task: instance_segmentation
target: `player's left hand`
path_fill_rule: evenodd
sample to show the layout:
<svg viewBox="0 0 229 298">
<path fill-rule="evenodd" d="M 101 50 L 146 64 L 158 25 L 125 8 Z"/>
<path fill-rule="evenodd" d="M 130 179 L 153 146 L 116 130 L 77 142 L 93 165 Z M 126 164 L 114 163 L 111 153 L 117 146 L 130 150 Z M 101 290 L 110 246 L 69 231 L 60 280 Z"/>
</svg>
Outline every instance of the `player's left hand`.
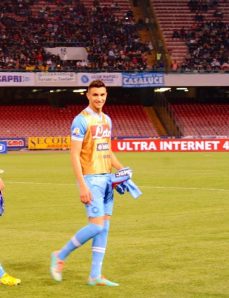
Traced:
<svg viewBox="0 0 229 298">
<path fill-rule="evenodd" d="M 122 183 L 118 185 L 116 185 L 115 189 L 118 193 L 122 195 L 125 194 L 126 190 L 128 192 L 129 191 L 127 186 L 123 183 Z"/>
</svg>

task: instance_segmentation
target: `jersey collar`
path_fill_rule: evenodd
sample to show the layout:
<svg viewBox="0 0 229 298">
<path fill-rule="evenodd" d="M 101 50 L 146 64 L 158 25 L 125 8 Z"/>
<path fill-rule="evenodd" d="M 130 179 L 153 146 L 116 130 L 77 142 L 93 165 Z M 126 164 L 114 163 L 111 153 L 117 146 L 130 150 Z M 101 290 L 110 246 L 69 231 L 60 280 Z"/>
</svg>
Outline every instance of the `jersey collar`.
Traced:
<svg viewBox="0 0 229 298">
<path fill-rule="evenodd" d="M 99 114 L 95 112 L 88 106 L 85 110 L 90 114 L 100 118 L 101 120 L 102 116 L 102 111 L 101 114 Z"/>
</svg>

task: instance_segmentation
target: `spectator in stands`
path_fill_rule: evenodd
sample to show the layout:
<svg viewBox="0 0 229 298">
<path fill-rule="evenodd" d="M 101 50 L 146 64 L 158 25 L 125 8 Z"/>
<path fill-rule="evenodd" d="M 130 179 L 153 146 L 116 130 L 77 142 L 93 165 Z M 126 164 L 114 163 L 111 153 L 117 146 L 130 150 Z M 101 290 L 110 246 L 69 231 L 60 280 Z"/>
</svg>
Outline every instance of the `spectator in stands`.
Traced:
<svg viewBox="0 0 229 298">
<path fill-rule="evenodd" d="M 88 65 L 87 61 L 85 60 L 80 60 L 76 62 L 76 65 L 77 69 L 87 69 Z"/>
<path fill-rule="evenodd" d="M 180 34 L 177 29 L 174 29 L 172 37 L 173 39 L 180 38 Z"/>
<path fill-rule="evenodd" d="M 119 11 L 120 9 L 120 7 L 118 3 L 114 1 L 112 1 L 110 5 L 110 8 L 114 11 Z"/>
<path fill-rule="evenodd" d="M 224 18 L 223 17 L 223 13 L 220 11 L 219 11 L 218 7 L 217 10 L 216 8 L 213 14 L 214 17 L 220 19 Z"/>
<path fill-rule="evenodd" d="M 228 60 L 224 62 L 223 63 L 221 66 L 221 70 L 225 71 L 229 71 L 229 60 Z"/>
<path fill-rule="evenodd" d="M 218 6 L 218 0 L 209 0 L 209 6 L 210 8 L 214 8 Z"/>
<path fill-rule="evenodd" d="M 198 11 L 197 11 L 195 16 L 195 20 L 198 22 L 203 22 L 204 18 L 204 16 Z"/>
<path fill-rule="evenodd" d="M 220 70 L 221 66 L 220 67 L 220 63 L 217 58 L 214 58 L 211 63 L 211 66 L 213 70 Z"/>
<path fill-rule="evenodd" d="M 176 59 L 174 59 L 173 61 L 172 59 L 171 66 L 171 70 L 176 72 L 179 68 L 179 65 Z"/>
<path fill-rule="evenodd" d="M 183 25 L 182 28 L 180 30 L 180 34 L 179 35 L 181 39 L 185 39 L 187 34 L 186 35 L 186 31 Z"/>
</svg>

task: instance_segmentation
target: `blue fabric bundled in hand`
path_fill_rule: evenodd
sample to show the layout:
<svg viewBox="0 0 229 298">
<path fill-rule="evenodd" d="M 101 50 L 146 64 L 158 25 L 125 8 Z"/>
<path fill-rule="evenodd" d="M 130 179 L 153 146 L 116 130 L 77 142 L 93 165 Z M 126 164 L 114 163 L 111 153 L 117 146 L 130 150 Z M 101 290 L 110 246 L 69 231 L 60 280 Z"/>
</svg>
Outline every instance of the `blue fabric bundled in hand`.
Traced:
<svg viewBox="0 0 229 298">
<path fill-rule="evenodd" d="M 128 189 L 125 185 L 124 182 L 122 184 L 121 182 L 118 186 L 117 184 L 115 188 L 118 193 L 122 195 L 125 194 L 126 190 L 128 193 Z"/>
<path fill-rule="evenodd" d="M 1 190 L 0 192 L 0 216 L 2 216 L 4 212 L 4 200 Z"/>
<path fill-rule="evenodd" d="M 116 188 L 115 188 L 118 193 L 123 194 L 126 192 L 129 192 L 134 199 L 137 199 L 142 193 L 138 186 L 130 179 L 116 186 Z"/>
<path fill-rule="evenodd" d="M 113 174 L 112 175 L 112 184 L 113 188 L 115 188 L 118 193 L 123 195 L 124 194 L 127 192 L 129 192 L 133 198 L 137 199 L 142 193 L 141 191 L 135 183 L 131 180 L 132 174 L 132 170 L 129 168 L 124 168 Z"/>
</svg>

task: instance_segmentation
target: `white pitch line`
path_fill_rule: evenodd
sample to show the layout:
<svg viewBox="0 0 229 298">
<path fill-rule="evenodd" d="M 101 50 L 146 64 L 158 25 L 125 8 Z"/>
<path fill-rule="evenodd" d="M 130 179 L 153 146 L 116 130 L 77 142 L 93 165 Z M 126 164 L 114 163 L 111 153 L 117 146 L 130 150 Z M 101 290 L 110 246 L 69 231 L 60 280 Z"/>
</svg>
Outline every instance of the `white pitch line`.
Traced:
<svg viewBox="0 0 229 298">
<path fill-rule="evenodd" d="M 179 190 L 194 190 L 215 191 L 222 191 L 229 192 L 229 189 L 217 188 L 206 188 L 190 187 L 176 187 L 170 186 L 172 187 L 168 186 L 138 186 L 143 188 L 147 188 L 152 189 L 150 188 L 157 189 L 162 189 Z"/>
<path fill-rule="evenodd" d="M 216 191 L 229 192 L 229 189 L 219 188 L 205 188 L 191 187 L 187 187 L 169 186 L 163 186 L 145 185 L 139 185 L 138 184 L 139 188 L 152 189 L 171 190 L 185 190 L 190 191 L 188 190 L 207 191 Z M 37 185 L 45 185 L 50 186 L 48 185 L 63 186 L 74 186 L 77 184 L 71 183 L 60 183 L 44 182 L 20 181 L 7 181 L 7 183 L 12 184 L 18 184 Z"/>
<path fill-rule="evenodd" d="M 24 181 L 7 181 L 7 185 L 8 183 L 11 184 L 20 184 L 35 185 L 52 185 L 59 186 L 57 185 L 66 186 L 71 186 L 76 184 L 70 183 L 62 183 L 56 182 L 58 183 L 48 182 L 38 182 L 26 181 L 28 182 Z"/>
</svg>

